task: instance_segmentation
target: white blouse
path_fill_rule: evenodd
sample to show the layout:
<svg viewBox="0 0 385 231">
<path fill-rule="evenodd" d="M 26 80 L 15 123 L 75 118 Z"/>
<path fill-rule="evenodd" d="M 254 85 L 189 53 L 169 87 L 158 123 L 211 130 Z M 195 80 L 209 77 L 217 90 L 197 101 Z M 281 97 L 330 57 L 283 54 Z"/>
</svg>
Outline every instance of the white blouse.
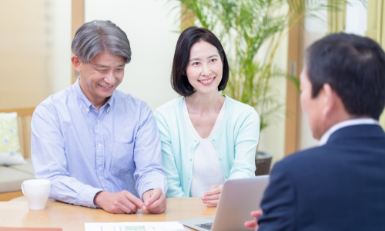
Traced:
<svg viewBox="0 0 385 231">
<path fill-rule="evenodd" d="M 214 126 L 209 136 L 205 139 L 201 138 L 197 131 L 195 129 L 190 119 L 187 108 L 185 100 L 183 100 L 183 110 L 184 118 L 185 122 L 190 134 L 194 137 L 199 141 L 194 154 L 193 167 L 192 181 L 191 186 L 190 196 L 195 197 L 201 197 L 210 189 L 212 185 L 219 185 L 224 183 L 224 178 L 220 166 L 217 152 L 211 140 L 217 131 L 221 124 L 222 120 L 224 116 L 225 108 L 225 102 L 223 105 L 218 116 Z"/>
</svg>

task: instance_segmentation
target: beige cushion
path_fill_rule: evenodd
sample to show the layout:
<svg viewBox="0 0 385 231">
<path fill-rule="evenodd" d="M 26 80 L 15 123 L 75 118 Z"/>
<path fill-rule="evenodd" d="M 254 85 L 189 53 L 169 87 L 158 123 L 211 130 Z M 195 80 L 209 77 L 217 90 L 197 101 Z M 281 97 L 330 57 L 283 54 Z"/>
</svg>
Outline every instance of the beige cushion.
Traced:
<svg viewBox="0 0 385 231">
<path fill-rule="evenodd" d="M 34 175 L 33 164 L 32 166 L 32 161 L 29 157 L 28 159 L 25 159 L 26 163 L 27 164 L 15 165 L 9 166 L 9 168 L 10 168 L 24 172 L 30 174 Z"/>
<path fill-rule="evenodd" d="M 33 179 L 35 178 L 34 175 L 17 170 L 8 167 L 2 166 L 0 166 L 0 193 L 8 192 L 17 191 L 21 190 L 21 183 L 26 180 Z"/>
</svg>

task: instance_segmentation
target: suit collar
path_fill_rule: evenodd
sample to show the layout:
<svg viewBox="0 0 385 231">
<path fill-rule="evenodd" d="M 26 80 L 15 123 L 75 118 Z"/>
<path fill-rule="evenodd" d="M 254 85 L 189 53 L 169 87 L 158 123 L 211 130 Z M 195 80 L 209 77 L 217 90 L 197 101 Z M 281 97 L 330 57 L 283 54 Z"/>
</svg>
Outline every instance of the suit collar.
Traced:
<svg viewBox="0 0 385 231">
<path fill-rule="evenodd" d="M 320 140 L 320 145 L 322 145 L 326 144 L 329 138 L 333 133 L 342 128 L 355 125 L 368 124 L 373 124 L 378 125 L 378 121 L 371 118 L 360 118 L 358 119 L 354 119 L 343 121 L 334 125 L 326 131 L 323 135 Z"/>
<path fill-rule="evenodd" d="M 384 131 L 380 125 L 376 124 L 356 124 L 358 125 L 347 126 L 340 129 L 331 134 L 326 144 L 330 144 L 339 142 L 342 140 L 350 139 L 354 139 L 363 140 L 369 138 L 380 138 L 385 139 L 385 135 Z"/>
</svg>

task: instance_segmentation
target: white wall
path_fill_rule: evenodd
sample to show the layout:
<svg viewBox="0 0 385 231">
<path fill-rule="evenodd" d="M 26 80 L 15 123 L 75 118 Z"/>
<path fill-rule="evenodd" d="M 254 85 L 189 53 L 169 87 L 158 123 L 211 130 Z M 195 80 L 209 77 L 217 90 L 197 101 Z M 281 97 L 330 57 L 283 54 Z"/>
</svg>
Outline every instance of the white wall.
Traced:
<svg viewBox="0 0 385 231">
<path fill-rule="evenodd" d="M 284 157 L 285 147 L 285 113 L 286 109 L 285 105 L 282 109 L 282 116 L 273 123 L 268 127 L 261 133 L 260 143 L 258 149 L 262 151 L 266 151 L 273 155 L 273 163 L 274 163 L 280 160 Z M 275 58 L 273 63 L 282 69 L 283 71 L 287 71 L 288 44 L 288 39 L 286 36 L 281 42 L 276 52 Z M 274 86 L 273 90 L 279 94 L 279 99 L 281 103 L 285 104 L 286 100 L 286 79 L 282 78 L 277 78 L 272 81 Z"/>
<path fill-rule="evenodd" d="M 132 53 L 132 61 L 126 66 L 124 79 L 118 89 L 124 92 L 129 93 L 147 102 L 153 110 L 172 99 L 178 96 L 172 89 L 170 83 L 170 78 L 172 63 L 175 47 L 179 34 L 174 32 L 179 30 L 180 26 L 178 9 L 170 11 L 172 7 L 181 7 L 177 5 L 170 5 L 169 1 L 153 0 L 111 0 L 107 1 L 103 0 L 85 0 L 85 21 L 88 22 L 96 19 L 101 20 L 110 20 L 125 31 L 130 42 Z"/>
<path fill-rule="evenodd" d="M 71 7 L 71 1 L 58 1 L 50 0 L 52 12 L 50 16 L 51 20 L 51 33 L 50 56 L 52 65 L 51 74 L 51 94 L 53 94 L 67 88 L 71 85 L 71 50 L 71 45 L 72 41 L 71 36 L 71 16 L 72 12 Z"/>
<path fill-rule="evenodd" d="M 358 0 L 348 0 L 348 2 L 346 12 L 346 25 L 345 32 L 347 33 L 351 33 L 359 35 L 364 36 L 367 29 L 367 10 L 363 4 Z"/>
<path fill-rule="evenodd" d="M 284 106 L 281 111 L 281 116 L 272 122 L 270 126 L 265 129 L 260 135 L 260 143 L 257 150 L 266 151 L 273 155 L 273 163 L 274 163 L 280 160 L 284 157 L 285 147 L 285 118 L 286 107 Z M 273 64 L 280 68 L 282 71 L 287 72 L 288 44 L 288 38 L 286 35 L 280 42 L 280 44 L 276 52 L 273 62 Z M 285 78 L 275 78 L 271 79 L 274 93 L 278 95 L 278 99 L 282 104 L 286 104 L 286 86 L 287 82 Z M 275 13 L 279 14 L 286 14 L 288 10 L 288 6 L 283 5 L 280 10 Z M 261 48 L 262 52 L 258 54 L 258 58 L 263 59 L 266 54 L 266 45 Z"/>
</svg>

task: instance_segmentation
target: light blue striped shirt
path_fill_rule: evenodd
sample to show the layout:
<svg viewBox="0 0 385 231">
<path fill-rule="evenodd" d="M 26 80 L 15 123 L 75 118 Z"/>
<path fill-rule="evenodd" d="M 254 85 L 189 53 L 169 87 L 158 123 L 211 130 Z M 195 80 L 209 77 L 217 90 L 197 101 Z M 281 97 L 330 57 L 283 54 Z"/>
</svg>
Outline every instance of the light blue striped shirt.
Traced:
<svg viewBox="0 0 385 231">
<path fill-rule="evenodd" d="M 95 208 L 94 197 L 96 193 L 103 190 L 114 193 L 126 190 L 138 197 L 150 189 L 159 188 L 166 194 L 167 188 L 167 179 L 162 166 L 162 159 L 161 148 L 158 130 L 154 121 L 151 110 L 147 104 L 136 98 L 117 90 L 113 94 L 105 105 L 101 107 L 99 111 L 91 104 L 82 91 L 78 81 L 67 89 L 51 96 L 37 106 L 32 119 L 32 157 L 36 178 L 47 179 L 51 181 L 51 189 L 50 198 L 68 203 Z"/>
</svg>

